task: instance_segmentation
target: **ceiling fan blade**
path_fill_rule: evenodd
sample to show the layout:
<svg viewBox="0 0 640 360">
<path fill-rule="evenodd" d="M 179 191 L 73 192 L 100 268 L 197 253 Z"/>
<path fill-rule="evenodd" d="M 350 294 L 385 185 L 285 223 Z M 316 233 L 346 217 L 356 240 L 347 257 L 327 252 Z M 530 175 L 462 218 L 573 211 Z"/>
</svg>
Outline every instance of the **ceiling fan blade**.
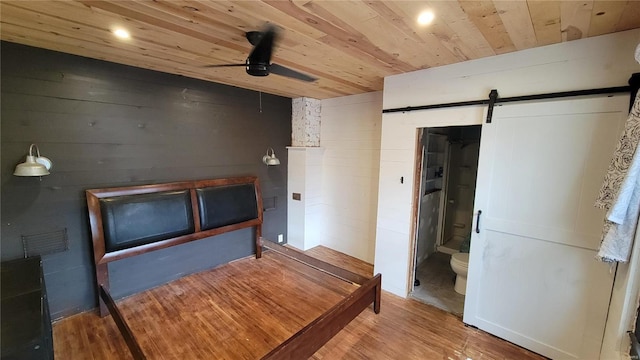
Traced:
<svg viewBox="0 0 640 360">
<path fill-rule="evenodd" d="M 276 28 L 272 26 L 268 26 L 262 33 L 262 35 L 258 43 L 254 47 L 249 56 L 248 59 L 249 64 L 261 64 L 268 65 L 271 59 L 273 47 L 277 36 L 276 32 Z"/>
<path fill-rule="evenodd" d="M 205 65 L 204 67 L 210 68 L 223 67 L 233 67 L 246 66 L 246 64 L 221 64 L 217 65 Z"/>
<path fill-rule="evenodd" d="M 313 82 L 317 80 L 317 79 L 313 77 L 308 75 L 291 69 L 277 64 L 270 64 L 270 73 L 292 78 L 308 82 Z"/>
</svg>

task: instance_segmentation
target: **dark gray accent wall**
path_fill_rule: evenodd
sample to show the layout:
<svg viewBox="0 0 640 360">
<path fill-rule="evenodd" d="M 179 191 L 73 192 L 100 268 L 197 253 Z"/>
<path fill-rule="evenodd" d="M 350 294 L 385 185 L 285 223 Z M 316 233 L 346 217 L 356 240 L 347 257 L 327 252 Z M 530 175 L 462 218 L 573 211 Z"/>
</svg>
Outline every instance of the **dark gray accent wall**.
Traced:
<svg viewBox="0 0 640 360">
<path fill-rule="evenodd" d="M 249 175 L 258 175 L 263 195 L 269 204 L 276 198 L 277 208 L 264 213 L 263 235 L 274 239 L 280 234 L 286 234 L 286 203 L 287 153 L 285 147 L 290 143 L 291 125 L 291 99 L 262 93 L 262 112 L 259 111 L 260 95 L 253 91 L 9 43 L 1 42 L 1 257 L 5 260 L 22 257 L 21 236 L 68 229 L 69 250 L 44 256 L 43 261 L 50 308 L 54 319 L 96 307 L 94 268 L 85 194 L 86 189 Z M 161 284 L 189 273 L 209 268 L 253 253 L 252 230 L 246 229 L 111 263 L 111 286 L 114 297 L 120 297 Z M 12 175 L 16 165 L 24 160 L 31 142 L 38 145 L 42 155 L 52 159 L 54 166 L 50 175 L 41 178 L 20 178 Z M 281 166 L 267 167 L 261 160 L 268 147 L 273 147 L 281 162 Z M 239 67 L 237 76 L 248 76 Z"/>
</svg>

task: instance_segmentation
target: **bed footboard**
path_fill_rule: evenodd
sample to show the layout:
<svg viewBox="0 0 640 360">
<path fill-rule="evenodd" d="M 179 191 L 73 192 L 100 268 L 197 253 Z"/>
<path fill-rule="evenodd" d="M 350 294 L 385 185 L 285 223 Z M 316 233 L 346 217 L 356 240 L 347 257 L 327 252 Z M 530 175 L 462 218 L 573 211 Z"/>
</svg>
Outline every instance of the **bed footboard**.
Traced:
<svg viewBox="0 0 640 360">
<path fill-rule="evenodd" d="M 324 313 L 263 357 L 262 360 L 283 360 L 288 359 L 293 360 L 309 358 L 319 349 L 339 332 L 372 303 L 374 311 L 377 315 L 380 311 L 381 287 L 381 274 L 377 274 L 372 278 L 367 278 L 349 271 L 309 256 L 305 254 L 270 241 L 260 238 L 258 243 L 267 249 L 272 250 L 323 272 L 349 282 L 360 285 L 360 287 L 340 302 Z"/>
<path fill-rule="evenodd" d="M 339 332 L 373 302 L 375 313 L 379 313 L 380 309 L 381 274 L 377 274 L 358 289 L 322 315 L 299 331 L 262 358 L 262 360 L 283 360 L 288 359 L 293 360 L 302 359 L 306 359 L 310 357 Z"/>
</svg>

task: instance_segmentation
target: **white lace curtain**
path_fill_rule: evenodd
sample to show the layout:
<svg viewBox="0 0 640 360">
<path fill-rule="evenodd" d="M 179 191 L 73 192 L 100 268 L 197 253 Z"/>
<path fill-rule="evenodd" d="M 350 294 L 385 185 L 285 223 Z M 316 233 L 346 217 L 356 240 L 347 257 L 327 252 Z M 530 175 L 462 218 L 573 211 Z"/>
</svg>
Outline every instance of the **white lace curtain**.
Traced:
<svg viewBox="0 0 640 360">
<path fill-rule="evenodd" d="M 606 262 L 628 262 L 630 256 L 636 227 L 640 213 L 640 152 L 638 148 L 640 141 L 640 93 L 635 100 L 626 123 L 624 132 L 618 143 L 611 163 L 596 201 L 595 206 L 607 210 L 607 214 L 603 229 L 603 239 L 601 243 L 597 258 Z"/>
</svg>

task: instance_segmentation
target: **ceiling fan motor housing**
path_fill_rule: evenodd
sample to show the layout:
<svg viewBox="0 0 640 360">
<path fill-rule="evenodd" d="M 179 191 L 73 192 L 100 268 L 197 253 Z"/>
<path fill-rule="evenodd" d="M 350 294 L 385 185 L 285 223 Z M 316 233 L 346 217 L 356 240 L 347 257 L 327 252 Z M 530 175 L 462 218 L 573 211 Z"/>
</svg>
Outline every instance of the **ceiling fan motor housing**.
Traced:
<svg viewBox="0 0 640 360">
<path fill-rule="evenodd" d="M 265 76 L 269 75 L 269 65 L 265 63 L 250 63 L 249 59 L 247 59 L 246 64 L 246 72 L 251 75 L 254 76 Z"/>
</svg>

